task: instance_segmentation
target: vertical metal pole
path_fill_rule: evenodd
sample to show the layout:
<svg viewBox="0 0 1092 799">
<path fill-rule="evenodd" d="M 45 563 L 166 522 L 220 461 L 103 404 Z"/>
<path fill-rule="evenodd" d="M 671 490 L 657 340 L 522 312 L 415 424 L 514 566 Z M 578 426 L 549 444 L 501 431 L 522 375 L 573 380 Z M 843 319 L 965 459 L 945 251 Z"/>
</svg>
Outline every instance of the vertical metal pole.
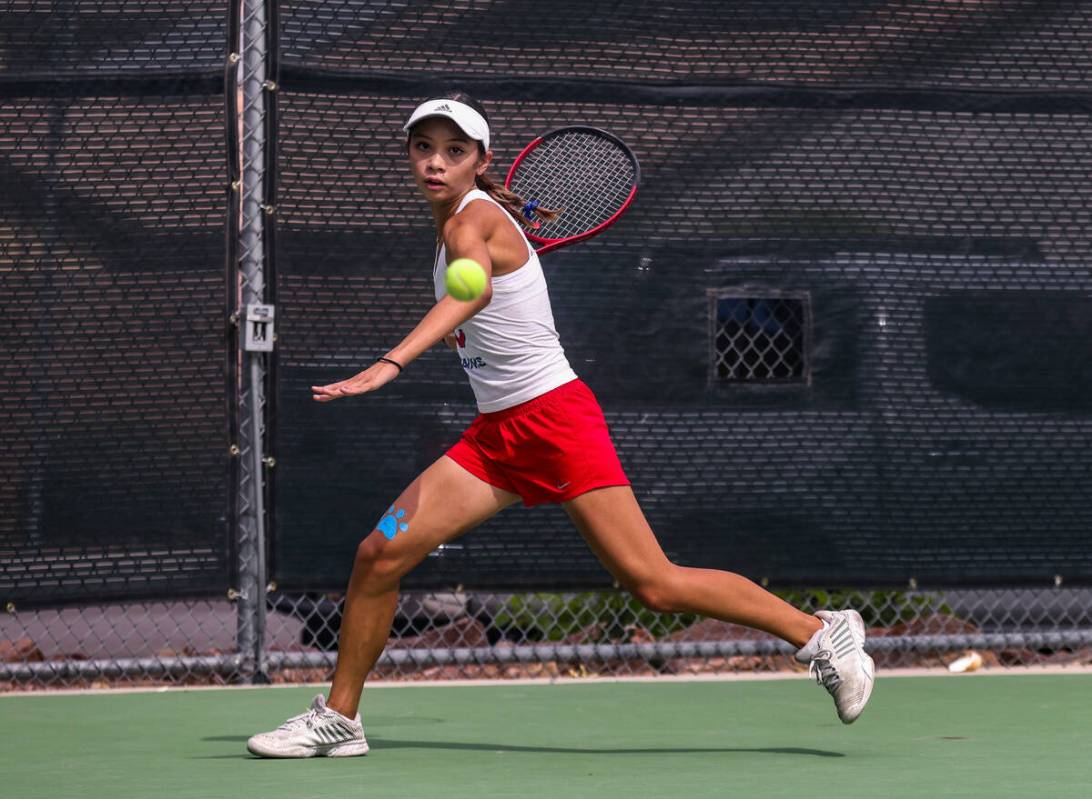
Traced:
<svg viewBox="0 0 1092 799">
<path fill-rule="evenodd" d="M 240 437 L 239 524 L 238 542 L 239 582 L 237 617 L 237 647 L 254 682 L 266 681 L 264 653 L 266 575 L 265 558 L 263 447 L 266 367 L 264 354 L 239 348 L 242 357 L 239 428 Z M 266 74 L 266 0 L 235 0 L 243 3 L 241 34 L 242 94 L 242 200 L 240 230 L 240 283 L 238 315 L 241 327 L 246 324 L 246 309 L 249 304 L 263 302 L 265 288 L 264 261 Z"/>
</svg>

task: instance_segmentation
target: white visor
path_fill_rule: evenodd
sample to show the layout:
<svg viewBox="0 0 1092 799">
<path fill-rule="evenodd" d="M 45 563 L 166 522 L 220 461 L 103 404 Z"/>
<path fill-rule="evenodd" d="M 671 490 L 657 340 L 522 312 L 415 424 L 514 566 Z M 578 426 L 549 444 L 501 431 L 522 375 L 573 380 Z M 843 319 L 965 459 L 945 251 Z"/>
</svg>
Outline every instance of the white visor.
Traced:
<svg viewBox="0 0 1092 799">
<path fill-rule="evenodd" d="M 409 131 L 411 127 L 424 118 L 433 117 L 445 117 L 454 122 L 468 137 L 482 143 L 485 150 L 489 150 L 490 142 L 489 126 L 485 119 L 476 111 L 468 105 L 452 100 L 445 99 L 429 100 L 420 105 L 414 110 L 409 119 L 403 127 L 403 131 Z"/>
</svg>

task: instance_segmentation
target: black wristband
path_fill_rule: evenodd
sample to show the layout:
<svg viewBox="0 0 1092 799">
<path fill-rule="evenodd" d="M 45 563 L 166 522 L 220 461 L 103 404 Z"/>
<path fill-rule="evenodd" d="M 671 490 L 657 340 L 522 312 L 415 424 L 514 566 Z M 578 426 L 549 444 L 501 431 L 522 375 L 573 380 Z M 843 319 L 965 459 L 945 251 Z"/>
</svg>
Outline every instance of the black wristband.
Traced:
<svg viewBox="0 0 1092 799">
<path fill-rule="evenodd" d="M 384 356 L 380 356 L 376 358 L 376 362 L 382 362 L 391 364 L 397 367 L 397 368 L 401 374 L 403 367 L 401 364 L 394 360 Z"/>
</svg>

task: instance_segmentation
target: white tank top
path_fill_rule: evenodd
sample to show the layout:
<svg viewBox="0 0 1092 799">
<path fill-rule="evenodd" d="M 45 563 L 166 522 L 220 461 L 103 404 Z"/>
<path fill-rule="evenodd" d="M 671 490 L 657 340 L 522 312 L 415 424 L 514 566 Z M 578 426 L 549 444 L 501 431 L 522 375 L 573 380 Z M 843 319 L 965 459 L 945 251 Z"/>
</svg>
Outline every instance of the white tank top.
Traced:
<svg viewBox="0 0 1092 799">
<path fill-rule="evenodd" d="M 454 213 L 458 213 L 473 200 L 485 200 L 497 206 L 523 237 L 528 249 L 528 259 L 522 266 L 509 273 L 492 278 L 492 298 L 489 304 L 456 330 L 457 352 L 475 395 L 479 412 L 486 413 L 502 410 L 532 399 L 576 378 L 566 358 L 555 327 L 545 279 L 538 256 L 525 238 L 519 225 L 504 208 L 485 192 L 475 188 L 464 197 Z M 437 302 L 446 295 L 445 272 L 447 265 L 446 247 L 440 246 L 434 266 L 434 283 Z"/>
</svg>

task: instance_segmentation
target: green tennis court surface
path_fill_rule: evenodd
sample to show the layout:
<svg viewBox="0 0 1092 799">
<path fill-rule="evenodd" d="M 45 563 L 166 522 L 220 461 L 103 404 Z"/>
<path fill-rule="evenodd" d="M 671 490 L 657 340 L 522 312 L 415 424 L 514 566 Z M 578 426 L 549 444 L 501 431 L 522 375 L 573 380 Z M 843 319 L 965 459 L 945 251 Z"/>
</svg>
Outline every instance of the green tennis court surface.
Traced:
<svg viewBox="0 0 1092 799">
<path fill-rule="evenodd" d="M 318 688 L 117 694 L 0 697 L 0 793 L 15 798 L 252 797 L 296 799 L 346 797 L 521 797 L 711 797 L 715 796 L 966 797 L 1092 797 L 1092 674 L 888 678 L 879 682 L 869 709 L 853 727 L 839 724 L 826 692 L 805 680 L 378 688 L 365 693 L 364 723 L 373 752 L 362 758 L 275 761 L 254 759 L 245 752 L 246 737 L 303 711 Z"/>
</svg>

